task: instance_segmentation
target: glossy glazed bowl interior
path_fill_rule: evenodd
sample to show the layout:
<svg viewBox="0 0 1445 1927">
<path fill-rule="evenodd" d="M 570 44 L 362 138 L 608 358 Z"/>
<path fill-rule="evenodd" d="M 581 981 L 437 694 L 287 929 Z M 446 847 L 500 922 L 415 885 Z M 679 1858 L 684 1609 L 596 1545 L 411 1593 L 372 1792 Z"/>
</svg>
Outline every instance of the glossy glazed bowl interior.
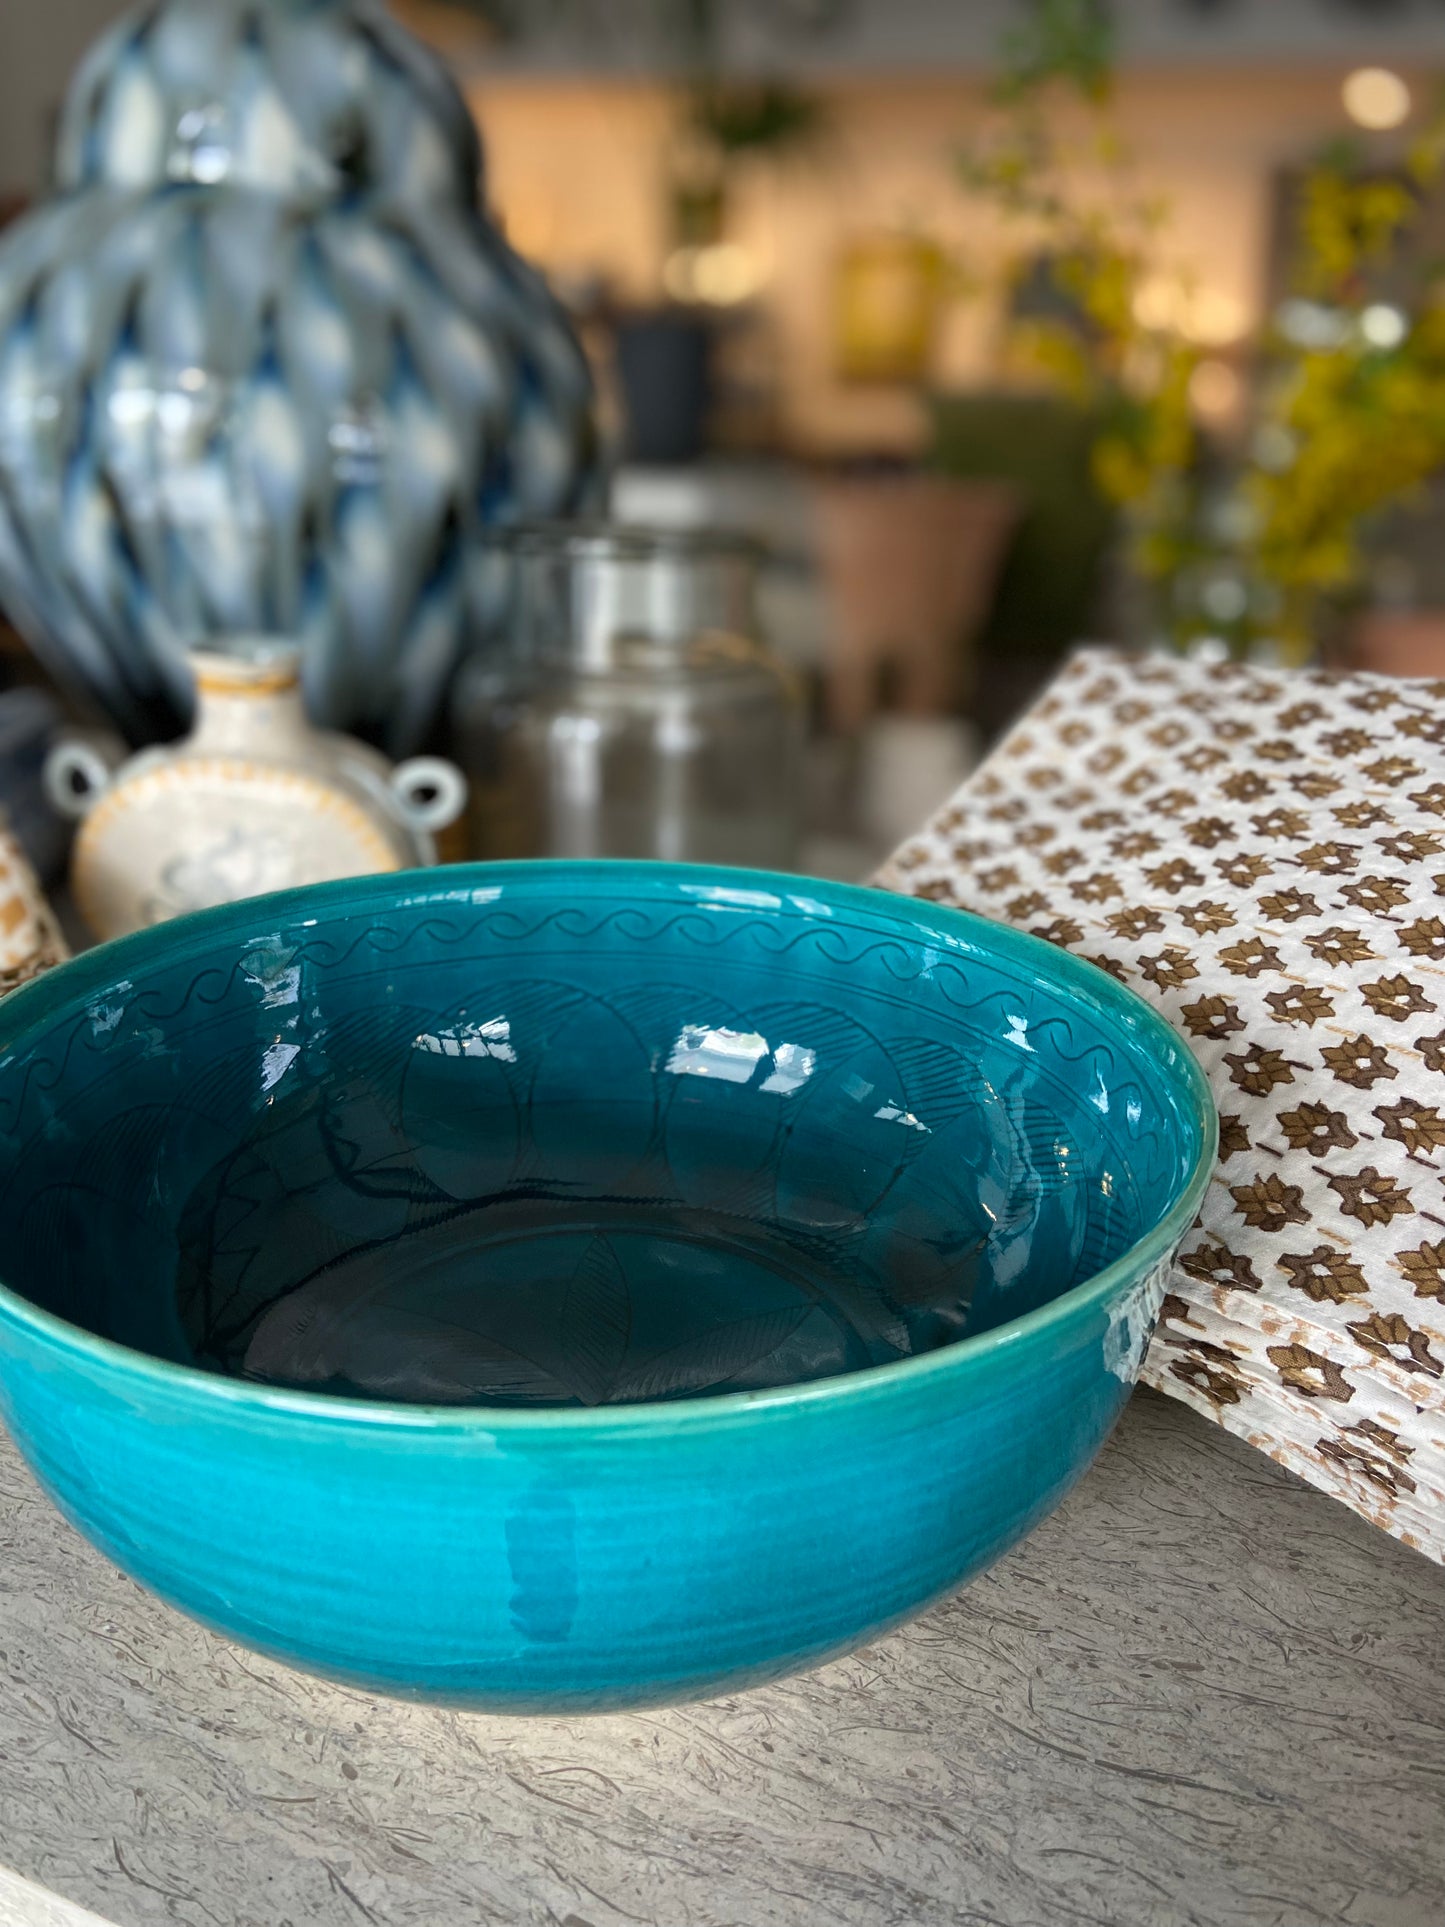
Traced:
<svg viewBox="0 0 1445 1927">
<path fill-rule="evenodd" d="M 798 879 L 658 866 L 534 864 L 371 879 L 225 908 L 96 951 L 0 1006 L 0 1400 L 20 1444 L 69 1515 L 140 1579 L 224 1629 L 299 1662 L 385 1688 L 513 1707 L 641 1703 L 778 1672 L 853 1642 L 967 1576 L 1055 1501 L 1098 1447 L 1131 1383 L 1157 1303 L 1159 1267 L 1191 1219 L 1213 1155 L 1213 1109 L 1188 1050 L 1127 991 L 1041 943 L 932 906 Z"/>
</svg>

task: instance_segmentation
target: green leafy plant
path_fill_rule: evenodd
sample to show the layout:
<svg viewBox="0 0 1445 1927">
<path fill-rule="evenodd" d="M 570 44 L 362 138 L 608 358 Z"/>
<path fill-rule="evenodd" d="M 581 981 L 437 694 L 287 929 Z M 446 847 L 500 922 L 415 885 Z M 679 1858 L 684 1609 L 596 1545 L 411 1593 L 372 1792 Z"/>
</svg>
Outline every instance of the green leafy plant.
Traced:
<svg viewBox="0 0 1445 1927">
<path fill-rule="evenodd" d="M 722 81 L 705 73 L 692 82 L 689 112 L 696 128 L 724 154 L 776 153 L 803 145 L 816 137 L 825 123 L 822 103 L 816 96 L 781 80 Z"/>
<path fill-rule="evenodd" d="M 1147 577 L 1160 579 L 1179 567 L 1189 548 L 1189 512 L 1197 443 L 1189 390 L 1200 352 L 1175 329 L 1148 323 L 1145 290 L 1159 279 L 1159 238 L 1167 213 L 1161 202 L 1140 192 L 1112 114 L 1114 38 L 1111 15 L 1103 0 L 1040 0 L 1008 39 L 992 99 L 1000 117 L 988 135 L 960 158 L 964 184 L 1001 213 L 1016 240 L 1006 272 L 1009 315 L 1007 353 L 1011 365 L 1070 396 L 1095 424 L 1090 466 L 1098 489 L 1125 517 L 1134 567 Z M 1082 121 L 1082 136 L 1072 140 L 1062 131 Z"/>
<path fill-rule="evenodd" d="M 1027 99 L 1057 80 L 1066 80 L 1083 96 L 1102 106 L 1112 94 L 1115 48 L 1115 29 L 1112 11 L 1106 0 L 1035 0 L 1026 19 L 1004 36 L 1002 72 L 995 86 L 995 97 L 1006 102 Z"/>
<path fill-rule="evenodd" d="M 822 102 L 813 93 L 780 76 L 734 77 L 726 72 L 725 47 L 731 18 L 743 10 L 739 0 L 618 0 L 446 0 L 446 4 L 473 14 L 503 40 L 518 42 L 568 29 L 593 46 L 610 41 L 640 53 L 680 81 L 685 93 L 685 116 L 693 131 L 729 157 L 750 152 L 779 152 L 812 140 L 823 124 Z M 753 10 L 762 12 L 772 25 L 808 35 L 825 31 L 841 15 L 843 0 L 794 0 L 791 6 L 755 4 Z"/>
</svg>

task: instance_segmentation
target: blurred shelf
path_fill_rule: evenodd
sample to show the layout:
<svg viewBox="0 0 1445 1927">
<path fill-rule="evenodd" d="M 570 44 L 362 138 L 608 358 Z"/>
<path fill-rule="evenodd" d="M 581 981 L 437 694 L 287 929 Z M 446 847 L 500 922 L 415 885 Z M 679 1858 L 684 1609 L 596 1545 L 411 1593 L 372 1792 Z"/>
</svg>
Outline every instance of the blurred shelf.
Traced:
<svg viewBox="0 0 1445 1927">
<path fill-rule="evenodd" d="M 1432 0 L 1254 0 L 1254 4 L 1211 4 L 1209 0 L 1116 0 L 1121 66 L 1142 68 L 1263 65 L 1294 69 L 1363 61 L 1435 67 L 1440 57 L 1440 11 Z M 1003 36 L 1017 23 L 1017 0 L 974 0 L 967 7 L 936 0 L 857 0 L 831 12 L 822 6 L 736 9 L 729 23 L 728 64 L 739 71 L 763 71 L 784 65 L 792 75 L 815 80 L 883 79 L 925 74 L 944 82 L 992 71 Z M 646 0 L 622 0 L 554 13 L 553 22 L 519 43 L 506 44 L 457 9 L 434 0 L 397 0 L 397 11 L 440 47 L 465 75 L 494 86 L 510 80 L 645 80 L 659 75 L 665 65 L 653 27 L 657 9 Z M 805 13 L 822 26 L 789 29 Z"/>
</svg>

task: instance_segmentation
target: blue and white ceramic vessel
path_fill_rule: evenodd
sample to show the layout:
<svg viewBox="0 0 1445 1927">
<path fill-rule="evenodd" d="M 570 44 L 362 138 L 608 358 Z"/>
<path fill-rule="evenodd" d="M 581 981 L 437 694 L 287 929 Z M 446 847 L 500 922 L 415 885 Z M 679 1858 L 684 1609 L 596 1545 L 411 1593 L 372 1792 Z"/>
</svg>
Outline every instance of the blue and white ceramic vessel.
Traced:
<svg viewBox="0 0 1445 1927">
<path fill-rule="evenodd" d="M 64 111 L 56 196 L 0 242 L 0 601 L 50 665 L 136 741 L 174 732 L 191 708 L 186 646 L 226 633 L 294 634 L 306 643 L 308 698 L 317 723 L 371 735 L 401 754 L 425 731 L 484 593 L 477 531 L 518 516 L 570 514 L 589 499 L 595 456 L 591 387 L 583 356 L 559 307 L 478 210 L 481 148 L 462 99 L 440 64 L 373 0 L 161 0 L 128 14 L 82 65 Z"/>
</svg>

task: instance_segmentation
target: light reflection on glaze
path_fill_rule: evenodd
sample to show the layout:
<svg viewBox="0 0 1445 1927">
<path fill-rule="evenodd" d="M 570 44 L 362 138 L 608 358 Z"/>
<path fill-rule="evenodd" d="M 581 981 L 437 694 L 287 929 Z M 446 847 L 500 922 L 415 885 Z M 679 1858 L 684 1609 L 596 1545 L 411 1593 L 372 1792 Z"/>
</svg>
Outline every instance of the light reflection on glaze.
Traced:
<svg viewBox="0 0 1445 1927">
<path fill-rule="evenodd" d="M 672 1047 L 664 1069 L 669 1075 L 710 1077 L 726 1083 L 749 1084 L 766 1061 L 769 1070 L 758 1087 L 764 1093 L 791 1096 L 807 1083 L 817 1064 L 817 1052 L 805 1046 L 785 1042 L 773 1049 L 760 1034 L 733 1031 L 725 1026 L 684 1025 Z"/>
<path fill-rule="evenodd" d="M 443 1031 L 422 1033 L 415 1039 L 415 1049 L 449 1057 L 489 1058 L 510 1063 L 518 1061 L 511 1040 L 511 1026 L 506 1018 L 495 1018 L 484 1023 L 455 1025 Z"/>
<path fill-rule="evenodd" d="M 67 1059 L 66 1142 L 46 1136 L 47 1100 L 3 1140 L 22 1149 L 0 1166 L 0 1198 L 29 1288 L 62 1312 L 89 1300 L 100 1251 L 60 1244 L 48 1198 L 79 1161 L 126 1229 L 111 1256 L 128 1289 L 101 1294 L 111 1337 L 157 1323 L 143 1291 L 164 1291 L 182 1355 L 213 1370 L 424 1403 L 568 1404 L 687 1397 L 833 1375 L 929 1350 L 1033 1308 L 1099 1269 L 1145 1226 L 1174 1154 L 1161 1087 L 1118 1040 L 1036 978 L 929 945 L 914 960 L 895 937 L 801 915 L 781 893 L 689 881 L 662 910 L 625 897 L 604 865 L 599 892 L 538 899 L 539 884 L 395 886 L 405 903 L 382 914 L 269 916 L 227 974 L 188 962 L 182 926 L 140 980 L 89 997 Z M 698 892 L 745 914 L 699 920 Z M 1106 1101 L 1127 1088 L 1125 1144 Z M 156 1146 L 167 1105 L 187 1121 Z M 130 1200 L 148 1184 L 143 1234 Z"/>
</svg>

